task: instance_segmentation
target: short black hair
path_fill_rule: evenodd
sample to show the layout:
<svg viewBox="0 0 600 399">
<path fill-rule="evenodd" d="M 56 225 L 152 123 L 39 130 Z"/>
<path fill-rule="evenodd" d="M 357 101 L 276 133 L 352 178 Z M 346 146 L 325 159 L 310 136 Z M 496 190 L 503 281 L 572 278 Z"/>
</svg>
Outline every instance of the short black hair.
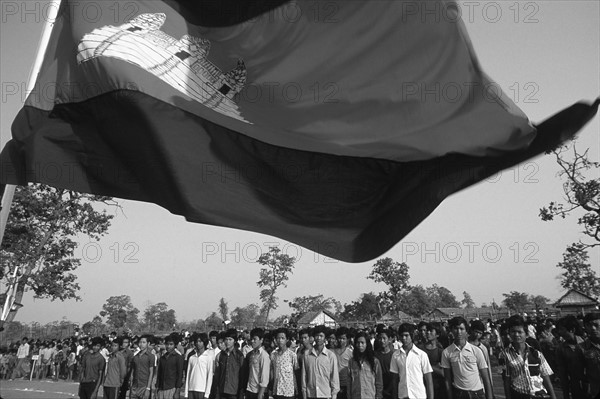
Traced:
<svg viewBox="0 0 600 399">
<path fill-rule="evenodd" d="M 208 335 L 206 333 L 202 332 L 203 333 L 196 333 L 192 334 L 191 338 L 191 342 L 195 344 L 199 339 L 203 344 L 206 349 L 208 347 L 209 339 Z"/>
<path fill-rule="evenodd" d="M 144 338 L 146 339 L 148 343 L 150 343 L 154 341 L 154 336 L 150 334 L 144 334 L 140 336 L 138 341 Z"/>
<path fill-rule="evenodd" d="M 524 331 L 527 331 L 527 324 L 522 316 L 518 315 L 512 315 L 514 316 L 509 317 L 506 322 L 507 330 L 510 332 L 511 329 L 515 327 L 522 327 Z"/>
<path fill-rule="evenodd" d="M 343 335 L 346 335 L 346 338 L 348 338 L 349 331 L 348 328 L 342 326 L 337 329 L 335 333 L 336 338 L 338 338 Z"/>
<path fill-rule="evenodd" d="M 561 318 L 557 321 L 557 327 L 562 327 L 566 328 L 567 331 L 573 331 L 578 335 L 582 334 L 581 333 L 581 327 L 579 324 L 579 322 L 575 316 L 571 315 L 568 315 Z"/>
<path fill-rule="evenodd" d="M 398 335 L 402 335 L 403 333 L 408 332 L 411 336 L 411 338 L 414 334 L 416 329 L 416 327 L 414 324 L 410 323 L 402 323 L 398 328 Z"/>
<path fill-rule="evenodd" d="M 442 328 L 440 323 L 438 322 L 429 322 L 431 323 L 427 323 L 427 331 L 431 331 L 435 330 L 438 336 L 440 336 L 442 332 Z"/>
<path fill-rule="evenodd" d="M 472 320 L 470 324 L 470 330 L 472 331 L 474 330 L 484 332 L 486 331 L 486 329 L 482 321 L 480 320 Z"/>
<path fill-rule="evenodd" d="M 299 338 L 301 338 L 302 335 L 307 334 L 309 337 L 312 336 L 312 332 L 310 328 L 303 328 L 305 329 L 301 329 L 298 333 Z"/>
<path fill-rule="evenodd" d="M 312 331 L 312 335 L 313 337 L 321 333 L 325 334 L 327 337 L 328 333 L 328 328 L 324 325 L 319 325 L 315 327 L 314 328 Z"/>
<path fill-rule="evenodd" d="M 224 336 L 224 338 L 232 338 L 236 341 L 238 337 L 238 333 L 236 329 L 231 328 L 227 330 L 226 329 Z"/>
<path fill-rule="evenodd" d="M 378 330 L 378 335 L 384 334 L 387 335 L 388 338 L 392 338 L 394 335 L 393 331 L 391 329 L 387 328 L 383 328 Z"/>
<path fill-rule="evenodd" d="M 461 316 L 457 316 L 455 317 L 454 317 L 448 321 L 449 326 L 452 330 L 452 328 L 460 326 L 460 324 L 463 324 L 467 330 L 468 332 L 469 330 L 469 325 L 465 318 Z"/>
<path fill-rule="evenodd" d="M 253 337 L 257 337 L 262 340 L 263 339 L 265 338 L 265 333 L 263 329 L 261 328 L 255 328 L 251 330 L 250 335 L 251 339 Z"/>
</svg>

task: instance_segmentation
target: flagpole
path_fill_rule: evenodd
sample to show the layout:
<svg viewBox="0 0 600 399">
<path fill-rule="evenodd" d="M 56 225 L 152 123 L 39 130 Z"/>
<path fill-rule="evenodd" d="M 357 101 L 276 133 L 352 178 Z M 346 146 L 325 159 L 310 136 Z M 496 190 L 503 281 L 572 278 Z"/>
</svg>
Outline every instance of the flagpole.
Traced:
<svg viewBox="0 0 600 399">
<path fill-rule="evenodd" d="M 55 22 L 58 16 L 62 0 L 50 0 L 48 6 L 44 8 L 48 11 L 41 37 L 39 43 L 35 60 L 30 72 L 26 92 L 29 95 L 33 90 L 39 74 Z M 9 276 L 8 286 L 5 299 L 1 309 L 0 320 L 0 332 L 5 324 L 12 312 L 11 321 L 21 304 L 15 303 L 19 292 L 18 288 L 19 276 L 19 266 L 15 264 L 11 279 Z M 6 185 L 2 194 L 0 214 L 0 245 L 2 242 L 5 230 L 16 187 L 15 185 Z"/>
</svg>

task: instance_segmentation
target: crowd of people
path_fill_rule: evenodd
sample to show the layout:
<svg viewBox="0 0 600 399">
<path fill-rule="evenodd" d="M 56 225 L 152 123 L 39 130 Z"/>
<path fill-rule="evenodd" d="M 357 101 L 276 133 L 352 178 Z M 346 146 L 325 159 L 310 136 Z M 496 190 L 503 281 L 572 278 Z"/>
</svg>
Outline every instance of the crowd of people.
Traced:
<svg viewBox="0 0 600 399">
<path fill-rule="evenodd" d="M 516 315 L 500 322 L 473 320 L 469 322 L 462 317 L 455 317 L 445 322 L 403 323 L 396 328 L 380 325 L 366 329 L 341 327 L 334 329 L 323 326 L 294 330 L 283 328 L 271 331 L 256 328 L 249 331 L 174 332 L 165 337 L 119 335 L 115 333 L 100 337 L 75 337 L 59 341 L 41 342 L 23 338 L 19 345 L 4 350 L 0 359 L 1 378 L 48 378 L 79 381 L 79 398 L 95 399 L 102 388 L 104 399 L 167 399 L 183 397 L 194 399 L 322 399 L 487 398 L 494 398 L 494 373 L 501 373 L 505 396 L 510 399 L 555 398 L 554 385 L 560 386 L 565 399 L 600 399 L 600 313 L 591 313 L 583 317 L 567 316 L 555 321 L 551 319 L 530 320 Z"/>
</svg>

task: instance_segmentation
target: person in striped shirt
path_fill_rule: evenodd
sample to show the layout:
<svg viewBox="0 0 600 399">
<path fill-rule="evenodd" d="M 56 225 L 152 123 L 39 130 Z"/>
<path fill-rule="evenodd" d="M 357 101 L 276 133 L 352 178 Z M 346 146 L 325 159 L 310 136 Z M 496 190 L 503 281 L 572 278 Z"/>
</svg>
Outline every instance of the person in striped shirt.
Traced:
<svg viewBox="0 0 600 399">
<path fill-rule="evenodd" d="M 542 393 L 549 395 L 553 399 L 557 399 L 552 384 L 549 377 L 553 372 L 542 353 L 528 345 L 525 341 L 527 336 L 526 329 L 526 324 L 524 320 L 521 316 L 516 315 L 510 317 L 507 322 L 507 325 L 511 339 L 511 344 L 504 348 L 499 355 L 499 362 L 504 368 L 504 390 L 507 399 L 528 399 L 532 396 Z"/>
</svg>

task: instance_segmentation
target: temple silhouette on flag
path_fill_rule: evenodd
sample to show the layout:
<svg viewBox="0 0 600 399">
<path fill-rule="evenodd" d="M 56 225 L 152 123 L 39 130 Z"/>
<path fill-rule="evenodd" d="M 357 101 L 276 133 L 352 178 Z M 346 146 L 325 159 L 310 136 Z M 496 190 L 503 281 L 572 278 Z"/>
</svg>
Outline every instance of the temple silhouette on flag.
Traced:
<svg viewBox="0 0 600 399">
<path fill-rule="evenodd" d="M 78 46 L 77 60 L 79 64 L 101 57 L 116 58 L 135 65 L 151 73 L 187 96 L 220 113 L 245 122 L 250 123 L 242 117 L 233 97 L 242 90 L 246 81 L 247 73 L 243 60 L 239 59 L 236 67 L 225 74 L 208 59 L 210 43 L 207 39 L 185 35 L 179 40 L 160 30 L 166 19 L 165 13 L 147 13 L 139 15 L 127 23 L 117 27 L 107 26 L 94 30 L 82 38 Z"/>
</svg>

